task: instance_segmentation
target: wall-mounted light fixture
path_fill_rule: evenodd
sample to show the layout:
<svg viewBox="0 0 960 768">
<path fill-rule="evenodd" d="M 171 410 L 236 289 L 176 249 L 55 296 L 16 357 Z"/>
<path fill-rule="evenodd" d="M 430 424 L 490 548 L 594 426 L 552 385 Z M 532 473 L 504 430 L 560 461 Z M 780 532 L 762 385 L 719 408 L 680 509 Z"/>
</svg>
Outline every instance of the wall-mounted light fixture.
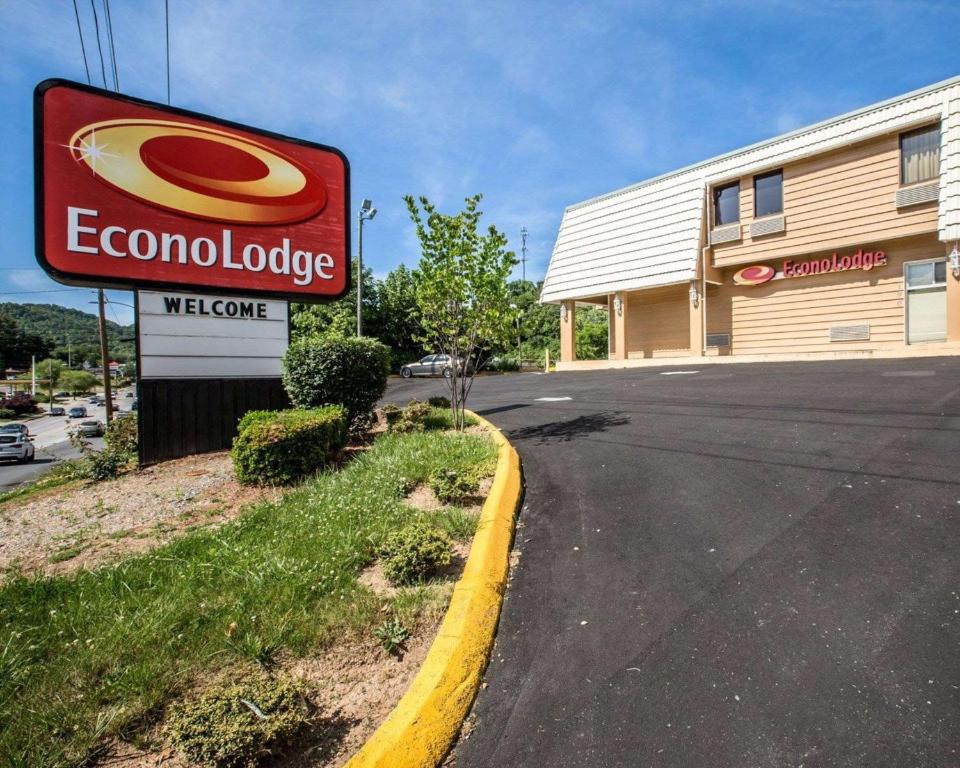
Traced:
<svg viewBox="0 0 960 768">
<path fill-rule="evenodd" d="M 691 283 L 689 291 L 689 295 L 691 303 L 696 307 L 699 303 L 699 294 L 695 283 Z"/>
<path fill-rule="evenodd" d="M 614 298 L 613 305 L 615 311 L 618 316 L 622 315 L 623 307 L 623 303 L 622 298 L 618 296 Z"/>
<path fill-rule="evenodd" d="M 949 260 L 952 271 L 955 278 L 960 278 L 960 251 L 956 243 L 949 255 Z"/>
<path fill-rule="evenodd" d="M 566 322 L 568 313 L 567 305 L 565 304 L 561 304 L 560 311 L 560 315 L 561 321 Z"/>
</svg>

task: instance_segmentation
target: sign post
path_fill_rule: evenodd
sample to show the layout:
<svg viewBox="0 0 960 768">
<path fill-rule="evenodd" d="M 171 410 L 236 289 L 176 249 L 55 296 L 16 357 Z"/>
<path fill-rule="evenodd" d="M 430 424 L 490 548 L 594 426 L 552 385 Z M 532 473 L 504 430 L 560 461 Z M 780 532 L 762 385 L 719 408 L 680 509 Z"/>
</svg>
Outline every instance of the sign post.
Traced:
<svg viewBox="0 0 960 768">
<path fill-rule="evenodd" d="M 287 301 L 322 302 L 340 298 L 350 288 L 349 163 L 337 149 L 62 80 L 47 80 L 35 89 L 36 244 L 38 262 L 54 279 L 64 284 L 136 290 L 141 454 L 144 463 L 229 446 L 239 417 L 246 409 L 282 407 L 287 401 L 280 385 L 280 361 L 289 341 Z M 171 420 L 157 410 L 173 408 L 185 417 Z M 165 422 L 165 434 L 144 427 Z"/>
</svg>

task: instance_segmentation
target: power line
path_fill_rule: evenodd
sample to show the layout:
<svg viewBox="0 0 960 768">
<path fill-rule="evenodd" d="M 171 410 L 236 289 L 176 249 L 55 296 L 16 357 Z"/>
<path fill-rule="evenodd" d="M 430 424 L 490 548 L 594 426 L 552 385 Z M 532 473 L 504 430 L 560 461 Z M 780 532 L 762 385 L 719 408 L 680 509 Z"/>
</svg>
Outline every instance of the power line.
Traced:
<svg viewBox="0 0 960 768">
<path fill-rule="evenodd" d="M 90 2 L 94 17 L 97 46 L 99 53 L 104 88 L 108 88 L 106 70 L 101 43 L 98 16 L 94 0 L 90 0 Z"/>
<path fill-rule="evenodd" d="M 22 295 L 33 294 L 40 294 L 77 291 L 84 290 L 79 288 L 65 288 L 63 289 L 33 290 L 23 291 L 0 291 L 0 296 Z"/>
<path fill-rule="evenodd" d="M 170 105 L 171 99 L 170 61 L 170 38 L 169 15 L 169 0 L 165 0 L 165 22 L 166 44 L 166 75 L 167 97 L 167 104 Z"/>
<path fill-rule="evenodd" d="M 81 44 L 81 47 L 86 74 L 88 84 L 92 84 L 90 72 L 84 44 L 77 3 L 77 0 L 73 0 L 74 7 L 78 32 Z"/>
<path fill-rule="evenodd" d="M 114 35 L 112 28 L 112 19 L 110 9 L 109 0 L 103 0 L 111 61 L 112 65 L 112 71 L 114 82 L 114 90 L 119 92 L 120 88 L 119 83 L 115 49 Z"/>
</svg>

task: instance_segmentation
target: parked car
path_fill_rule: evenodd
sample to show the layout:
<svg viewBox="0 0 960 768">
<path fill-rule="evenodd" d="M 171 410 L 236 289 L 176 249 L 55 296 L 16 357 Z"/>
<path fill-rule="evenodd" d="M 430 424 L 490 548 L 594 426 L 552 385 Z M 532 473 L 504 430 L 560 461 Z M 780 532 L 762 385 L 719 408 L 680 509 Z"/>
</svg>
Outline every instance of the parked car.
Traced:
<svg viewBox="0 0 960 768">
<path fill-rule="evenodd" d="M 35 457 L 35 448 L 27 435 L 21 432 L 0 432 L 0 459 L 12 459 L 19 463 L 33 461 Z"/>
<path fill-rule="evenodd" d="M 13 422 L 0 426 L 0 434 L 21 434 L 26 437 L 29 437 L 29 430 L 27 425 L 22 423 Z"/>
<path fill-rule="evenodd" d="M 104 435 L 105 428 L 103 422 L 96 420 L 88 420 L 80 423 L 76 433 L 83 437 L 100 437 Z"/>
<path fill-rule="evenodd" d="M 93 395 L 88 398 L 87 402 L 90 404 L 98 404 L 101 398 L 99 395 Z"/>
<path fill-rule="evenodd" d="M 452 374 L 455 359 L 451 356 L 444 354 L 426 355 L 417 362 L 407 364 L 401 367 L 400 374 L 403 378 L 409 378 L 413 376 L 442 376 L 448 379 Z M 463 360 L 458 360 L 457 365 L 459 370 L 463 370 Z"/>
<path fill-rule="evenodd" d="M 130 406 L 130 411 L 137 411 L 138 409 L 138 400 L 134 399 Z"/>
<path fill-rule="evenodd" d="M 65 391 L 62 391 L 55 393 L 55 397 L 60 398 L 67 398 L 71 396 L 71 393 Z"/>
<path fill-rule="evenodd" d="M 59 406 L 55 406 L 50 408 L 49 415 L 52 416 L 64 416 L 66 412 L 64 408 Z"/>
<path fill-rule="evenodd" d="M 69 409 L 68 414 L 68 418 L 72 419 L 79 418 L 84 418 L 88 416 L 87 409 L 83 406 L 76 406 Z"/>
<path fill-rule="evenodd" d="M 125 395 L 125 398 L 132 398 L 134 397 L 134 393 L 132 391 L 128 391 Z"/>
</svg>

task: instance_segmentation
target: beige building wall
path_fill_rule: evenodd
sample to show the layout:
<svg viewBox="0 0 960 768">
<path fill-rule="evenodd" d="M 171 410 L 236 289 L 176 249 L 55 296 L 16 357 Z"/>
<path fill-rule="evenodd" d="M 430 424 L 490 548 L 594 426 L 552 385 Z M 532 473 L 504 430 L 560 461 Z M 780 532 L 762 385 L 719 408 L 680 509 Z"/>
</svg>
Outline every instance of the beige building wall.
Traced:
<svg viewBox="0 0 960 768">
<path fill-rule="evenodd" d="M 749 236 L 749 225 L 754 220 L 753 175 L 740 178 L 741 241 L 715 245 L 712 249 L 716 267 L 723 267 L 818 253 L 828 248 L 836 250 L 854 248 L 866 243 L 937 232 L 937 201 L 897 209 L 895 195 L 900 186 L 899 133 L 883 137 L 786 165 L 783 169 L 783 205 L 786 231 L 754 239 Z"/>
<path fill-rule="evenodd" d="M 887 255 L 887 265 L 867 272 L 852 271 L 785 279 L 776 279 L 758 286 L 736 286 L 728 274 L 723 286 L 709 286 L 707 298 L 708 333 L 731 333 L 731 346 L 719 353 L 735 354 L 800 353 L 881 349 L 902 346 L 905 342 L 904 262 L 943 257 L 943 247 L 933 234 L 920 238 L 869 245 L 869 250 L 883 250 Z M 829 341 L 830 327 L 870 324 L 870 339 L 861 341 Z"/>
<path fill-rule="evenodd" d="M 670 357 L 689 354 L 689 333 L 688 288 L 686 284 L 679 286 L 669 286 L 626 294 L 625 323 L 627 358 Z"/>
</svg>

